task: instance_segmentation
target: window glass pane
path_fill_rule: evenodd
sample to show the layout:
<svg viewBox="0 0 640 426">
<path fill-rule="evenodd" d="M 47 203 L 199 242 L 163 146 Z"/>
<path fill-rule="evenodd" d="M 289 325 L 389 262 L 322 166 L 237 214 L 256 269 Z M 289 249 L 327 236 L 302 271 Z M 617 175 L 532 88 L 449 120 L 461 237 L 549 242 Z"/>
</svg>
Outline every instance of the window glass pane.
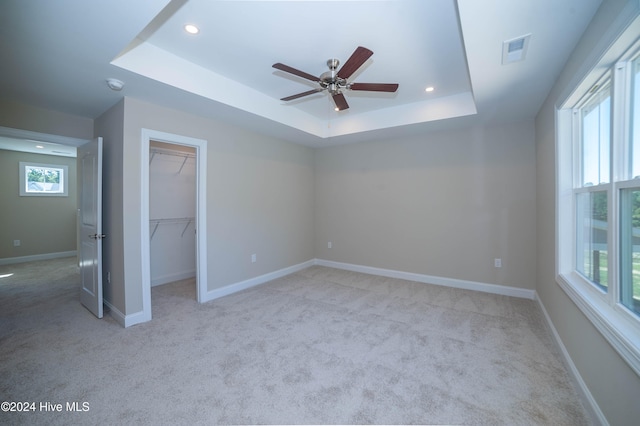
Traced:
<svg viewBox="0 0 640 426">
<path fill-rule="evenodd" d="M 576 201 L 576 239 L 577 271 L 603 290 L 607 291 L 608 281 L 608 247 L 607 192 L 602 190 L 596 192 L 578 193 Z"/>
<path fill-rule="evenodd" d="M 621 192 L 620 202 L 621 206 L 620 219 L 620 245 L 621 249 L 620 264 L 621 290 L 621 303 L 634 312 L 640 315 L 640 188 L 624 189 Z"/>
<path fill-rule="evenodd" d="M 43 167 L 27 166 L 25 170 L 26 177 L 25 182 L 26 187 L 25 190 L 28 193 L 64 193 L 63 180 L 63 170 L 56 168 L 47 168 Z"/>
<path fill-rule="evenodd" d="M 610 90 L 607 85 L 595 95 L 586 106 L 581 109 L 581 141 L 582 163 L 582 186 L 590 186 L 609 182 L 610 125 Z"/>
<path fill-rule="evenodd" d="M 631 83 L 631 133 L 631 177 L 640 177 L 640 58 L 633 61 Z"/>
</svg>

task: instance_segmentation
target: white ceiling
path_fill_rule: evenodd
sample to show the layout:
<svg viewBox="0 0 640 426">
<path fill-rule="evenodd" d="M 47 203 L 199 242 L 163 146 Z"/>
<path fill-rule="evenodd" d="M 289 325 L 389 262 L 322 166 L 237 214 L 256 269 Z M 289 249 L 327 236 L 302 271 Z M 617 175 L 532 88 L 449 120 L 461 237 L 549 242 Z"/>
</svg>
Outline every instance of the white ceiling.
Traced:
<svg viewBox="0 0 640 426">
<path fill-rule="evenodd" d="M 107 2 L 92 0 L 3 0 L 0 5 L 0 98 L 96 119 L 125 95 L 227 122 L 313 147 L 402 136 L 463 123 L 507 121 L 534 118 L 573 48 L 600 4 L 601 0 L 408 0 L 296 1 L 148 0 L 144 1 L 114 0 Z M 315 88 L 312 82 L 271 68 L 278 61 L 316 76 L 327 70 L 326 59 L 338 58 L 343 64 L 358 45 L 372 49 L 373 55 L 349 81 L 400 84 L 397 93 L 346 92 L 350 109 L 336 113 L 326 92 L 283 103 L 280 98 Z M 502 42 L 531 33 L 526 60 L 502 66 Z M 104 81 L 112 76 L 126 82 L 121 92 L 110 91 Z M 185 23 L 197 24 L 201 32 L 191 36 L 182 30 Z M 423 90 L 429 85 L 436 87 L 430 94 Z"/>
</svg>

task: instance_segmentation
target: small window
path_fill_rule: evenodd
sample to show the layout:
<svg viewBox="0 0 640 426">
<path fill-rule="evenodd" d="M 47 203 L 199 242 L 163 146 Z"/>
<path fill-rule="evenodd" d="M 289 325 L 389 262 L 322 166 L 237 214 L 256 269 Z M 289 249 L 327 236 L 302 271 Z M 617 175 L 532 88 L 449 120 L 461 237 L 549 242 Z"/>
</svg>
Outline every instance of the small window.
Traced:
<svg viewBox="0 0 640 426">
<path fill-rule="evenodd" d="M 68 170 L 68 166 L 62 165 L 41 164 L 24 162 L 20 162 L 20 196 L 68 196 L 68 184 L 67 180 Z"/>
</svg>

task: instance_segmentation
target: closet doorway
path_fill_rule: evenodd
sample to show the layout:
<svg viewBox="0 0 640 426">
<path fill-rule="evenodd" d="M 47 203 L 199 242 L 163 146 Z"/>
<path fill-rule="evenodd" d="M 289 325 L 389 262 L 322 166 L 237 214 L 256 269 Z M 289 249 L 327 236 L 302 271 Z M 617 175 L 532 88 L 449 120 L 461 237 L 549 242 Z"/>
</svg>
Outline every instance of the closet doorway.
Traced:
<svg viewBox="0 0 640 426">
<path fill-rule="evenodd" d="M 148 321 L 151 317 L 151 287 L 195 277 L 196 297 L 198 302 L 205 300 L 207 288 L 206 277 L 206 141 L 147 129 L 143 129 L 142 136 L 142 219 L 143 305 L 144 315 Z"/>
<path fill-rule="evenodd" d="M 174 282 L 195 278 L 196 274 L 195 216 L 196 210 L 196 151 L 194 147 L 167 143 L 150 140 L 149 182 L 150 250 L 150 278 L 152 287 Z"/>
</svg>

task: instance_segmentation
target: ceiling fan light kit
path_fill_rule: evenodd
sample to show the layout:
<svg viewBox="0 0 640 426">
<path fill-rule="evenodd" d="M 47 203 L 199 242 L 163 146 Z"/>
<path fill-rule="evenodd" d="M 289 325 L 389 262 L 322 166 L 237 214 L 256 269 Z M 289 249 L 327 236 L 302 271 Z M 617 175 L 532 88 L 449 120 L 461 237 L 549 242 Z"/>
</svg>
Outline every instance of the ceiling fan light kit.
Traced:
<svg viewBox="0 0 640 426">
<path fill-rule="evenodd" d="M 318 77 L 296 69 L 292 67 L 279 63 L 273 64 L 274 68 L 320 84 L 318 88 L 286 97 L 280 99 L 283 101 L 289 101 L 327 90 L 331 95 L 338 111 L 347 110 L 349 106 L 343 93 L 344 90 L 368 91 L 383 92 L 394 92 L 398 90 L 399 85 L 395 83 L 356 83 L 348 82 L 348 80 L 373 54 L 372 50 L 359 46 L 341 68 L 337 71 L 340 61 L 336 58 L 327 60 L 327 65 L 329 69 Z"/>
</svg>

